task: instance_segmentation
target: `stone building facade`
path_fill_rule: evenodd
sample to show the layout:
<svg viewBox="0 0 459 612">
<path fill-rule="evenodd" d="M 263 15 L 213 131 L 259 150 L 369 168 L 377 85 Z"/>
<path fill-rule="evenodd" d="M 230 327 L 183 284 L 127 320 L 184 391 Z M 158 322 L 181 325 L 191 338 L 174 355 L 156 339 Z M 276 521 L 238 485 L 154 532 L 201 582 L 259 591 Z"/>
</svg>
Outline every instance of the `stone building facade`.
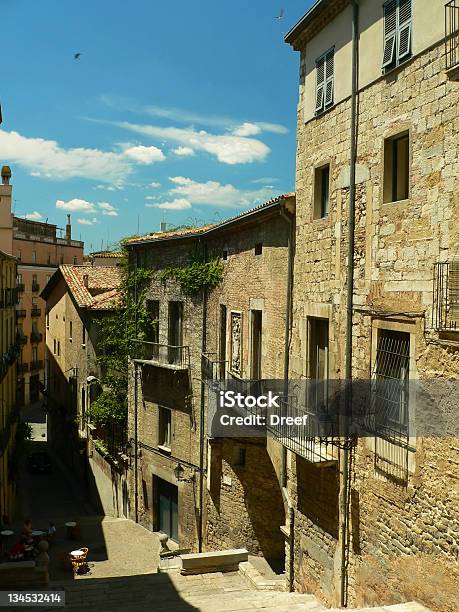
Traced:
<svg viewBox="0 0 459 612">
<path fill-rule="evenodd" d="M 16 498 L 16 481 L 19 458 L 16 452 L 16 434 L 18 418 L 18 412 L 15 399 L 16 389 L 16 368 L 20 347 L 16 333 L 15 309 L 17 300 L 16 281 L 17 263 L 15 258 L 10 254 L 0 251 L 0 352 L 1 356 L 0 371 L 0 513 L 0 522 L 5 527 L 13 521 L 14 517 Z M 5 194 L 5 186 L 0 185 L 0 206 Z"/>
<path fill-rule="evenodd" d="M 116 267 L 103 267 L 60 265 L 40 294 L 46 305 L 45 319 L 47 352 L 46 358 L 45 405 L 48 412 L 48 439 L 53 448 L 82 481 L 90 486 L 98 505 L 110 514 L 121 514 L 121 502 L 114 509 L 109 502 L 120 495 L 113 496 L 111 491 L 105 497 L 97 494 L 97 482 L 90 456 L 94 451 L 91 438 L 97 436 L 97 431 L 93 437 L 88 417 L 89 407 L 100 391 L 98 380 L 100 376 L 100 367 L 97 360 L 100 350 L 98 339 L 100 334 L 99 322 L 117 304 L 120 273 Z M 86 452 L 89 443 L 91 452 Z"/>
<path fill-rule="evenodd" d="M 444 58 L 444 7 L 424 0 L 396 0 L 388 2 L 321 0 L 285 37 L 301 55 L 297 143 L 297 224 L 290 378 L 315 377 L 321 358 L 324 365 L 317 378 L 344 380 L 346 375 L 348 284 L 352 278 L 347 253 L 349 238 L 349 211 L 355 202 L 352 309 L 351 377 L 365 381 L 391 380 L 397 387 L 396 410 L 385 423 L 375 423 L 345 451 L 343 437 L 338 437 L 323 456 L 308 462 L 308 445 L 302 453 L 287 451 L 287 485 L 295 536 L 287 545 L 289 579 L 296 590 L 314 592 L 329 603 L 377 604 L 417 599 L 436 610 L 455 610 L 459 581 L 458 573 L 459 493 L 455 471 L 459 458 L 456 403 L 451 409 L 456 413 L 444 427 L 430 435 L 406 431 L 406 419 L 416 419 L 419 396 L 405 397 L 401 391 L 416 381 L 459 379 L 458 286 L 459 225 L 457 221 L 458 205 L 459 85 Z"/>
</svg>

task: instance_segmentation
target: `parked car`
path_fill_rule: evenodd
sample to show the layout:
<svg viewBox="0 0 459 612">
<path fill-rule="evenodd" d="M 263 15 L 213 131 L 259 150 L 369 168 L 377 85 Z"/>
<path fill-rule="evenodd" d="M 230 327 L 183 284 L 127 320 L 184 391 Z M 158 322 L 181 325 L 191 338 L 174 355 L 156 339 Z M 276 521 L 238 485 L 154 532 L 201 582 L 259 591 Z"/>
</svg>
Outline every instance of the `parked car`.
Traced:
<svg viewBox="0 0 459 612">
<path fill-rule="evenodd" d="M 30 454 L 27 460 L 27 468 L 30 473 L 48 473 L 52 471 L 52 467 L 50 459 L 48 455 L 45 451 L 38 451 Z"/>
</svg>

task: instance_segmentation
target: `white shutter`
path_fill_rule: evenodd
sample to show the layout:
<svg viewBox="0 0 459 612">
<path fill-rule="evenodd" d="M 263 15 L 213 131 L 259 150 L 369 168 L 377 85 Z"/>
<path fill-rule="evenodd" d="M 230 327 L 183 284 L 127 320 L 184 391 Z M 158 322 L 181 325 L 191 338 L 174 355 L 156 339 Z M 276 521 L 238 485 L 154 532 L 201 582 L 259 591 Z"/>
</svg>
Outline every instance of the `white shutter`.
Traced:
<svg viewBox="0 0 459 612">
<path fill-rule="evenodd" d="M 329 106 L 333 103 L 334 83 L 334 50 L 332 50 L 326 54 L 325 63 L 325 107 Z"/>
<path fill-rule="evenodd" d="M 317 81 L 316 90 L 316 112 L 320 112 L 323 108 L 324 104 L 324 96 L 325 74 L 325 57 L 323 56 L 317 60 L 316 65 L 316 77 Z"/>
<path fill-rule="evenodd" d="M 393 63 L 395 56 L 395 48 L 397 36 L 397 0 L 389 0 L 384 6 L 384 47 L 382 67 L 384 68 Z"/>
<path fill-rule="evenodd" d="M 398 38 L 398 48 L 397 52 L 398 60 L 402 59 L 411 53 L 411 49 L 412 5 L 411 0 L 399 0 Z"/>
</svg>

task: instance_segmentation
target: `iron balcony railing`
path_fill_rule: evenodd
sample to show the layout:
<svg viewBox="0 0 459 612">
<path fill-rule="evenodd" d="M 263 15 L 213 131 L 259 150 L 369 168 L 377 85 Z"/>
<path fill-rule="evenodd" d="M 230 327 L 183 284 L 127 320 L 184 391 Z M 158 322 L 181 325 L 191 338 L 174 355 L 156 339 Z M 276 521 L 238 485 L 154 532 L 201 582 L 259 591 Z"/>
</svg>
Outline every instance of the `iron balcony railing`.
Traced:
<svg viewBox="0 0 459 612">
<path fill-rule="evenodd" d="M 31 333 L 30 339 L 31 337 L 31 342 L 37 343 L 42 341 L 43 337 L 42 333 L 33 331 Z"/>
<path fill-rule="evenodd" d="M 190 355 L 189 346 L 177 346 L 137 340 L 133 340 L 131 350 L 131 358 L 136 360 L 166 367 L 184 369 L 189 368 L 190 364 Z"/>
<path fill-rule="evenodd" d="M 0 289 L 0 308 L 6 308 L 11 307 L 17 305 L 19 297 L 19 292 L 16 286 L 13 288 L 6 288 Z"/>
<path fill-rule="evenodd" d="M 445 46 L 446 68 L 448 71 L 459 66 L 459 0 L 450 0 L 445 6 Z"/>
<path fill-rule="evenodd" d="M 36 307 L 33 307 L 31 310 L 31 316 L 34 317 L 39 317 L 41 313 L 41 309 Z"/>
<path fill-rule="evenodd" d="M 433 297 L 432 326 L 439 331 L 459 331 L 459 260 L 437 263 L 434 267 Z"/>
<path fill-rule="evenodd" d="M 18 286 L 16 287 L 19 292 L 23 292 L 25 290 L 25 286 L 24 283 L 20 283 L 16 285 Z"/>
<path fill-rule="evenodd" d="M 280 407 L 276 414 L 277 418 L 274 424 L 268 421 L 268 428 L 282 445 L 312 463 L 321 463 L 334 462 L 338 460 L 341 443 L 339 435 L 339 412 L 335 414 L 325 406 L 310 405 L 307 407 L 298 402 L 298 397 L 290 396 L 279 399 Z M 320 385 L 323 381 L 318 381 Z"/>
<path fill-rule="evenodd" d="M 20 310 L 16 310 L 16 318 L 18 319 L 26 317 L 26 310 L 24 309 L 18 309 Z"/>
<path fill-rule="evenodd" d="M 224 380 L 226 375 L 227 361 L 219 360 L 216 358 L 218 357 L 217 353 L 206 352 L 201 354 L 201 365 L 202 377 L 203 381 Z"/>
<path fill-rule="evenodd" d="M 30 370 L 33 371 L 39 370 L 43 369 L 43 360 L 35 360 L 37 361 L 32 361 L 30 364 Z"/>
<path fill-rule="evenodd" d="M 40 290 L 40 286 L 38 282 L 34 282 L 33 280 L 32 285 L 32 292 L 38 292 Z"/>
<path fill-rule="evenodd" d="M 17 373 L 20 374 L 25 373 L 29 371 L 29 364 L 27 363 L 21 363 L 17 364 Z"/>
<path fill-rule="evenodd" d="M 18 336 L 18 340 L 19 344 L 23 345 L 27 344 L 28 340 L 28 336 L 23 334 L 19 334 Z"/>
</svg>

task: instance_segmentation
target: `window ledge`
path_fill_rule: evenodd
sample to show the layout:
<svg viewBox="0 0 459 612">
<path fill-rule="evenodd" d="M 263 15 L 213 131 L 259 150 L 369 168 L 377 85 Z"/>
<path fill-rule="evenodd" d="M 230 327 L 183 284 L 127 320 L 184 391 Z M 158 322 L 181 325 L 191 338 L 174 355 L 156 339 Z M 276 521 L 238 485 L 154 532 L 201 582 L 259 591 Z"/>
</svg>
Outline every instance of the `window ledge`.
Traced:
<svg viewBox="0 0 459 612">
<path fill-rule="evenodd" d="M 313 218 L 312 221 L 314 224 L 318 225 L 322 224 L 325 227 L 329 225 L 331 220 L 330 217 L 330 213 L 323 217 Z"/>
<path fill-rule="evenodd" d="M 398 206 L 402 207 L 410 204 L 411 202 L 411 198 L 405 198 L 407 199 L 397 200 L 388 202 L 384 202 L 380 205 L 383 207 L 393 207 Z"/>
<path fill-rule="evenodd" d="M 171 454 L 171 448 L 163 445 L 158 445 L 157 448 L 162 452 L 169 455 Z"/>
</svg>

